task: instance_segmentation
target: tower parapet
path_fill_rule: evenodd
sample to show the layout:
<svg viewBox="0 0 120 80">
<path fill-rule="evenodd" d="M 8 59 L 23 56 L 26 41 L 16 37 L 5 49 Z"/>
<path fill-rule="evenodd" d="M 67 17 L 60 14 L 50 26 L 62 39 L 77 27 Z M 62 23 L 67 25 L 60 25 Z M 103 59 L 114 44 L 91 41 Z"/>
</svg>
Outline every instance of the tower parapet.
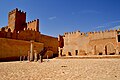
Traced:
<svg viewBox="0 0 120 80">
<path fill-rule="evenodd" d="M 12 10 L 8 13 L 10 15 L 16 12 L 22 13 L 26 14 L 26 12 L 22 11 L 17 8 L 16 8 Z"/>
<path fill-rule="evenodd" d="M 65 35 L 75 35 L 80 34 L 80 31 L 76 31 L 74 32 L 67 32 L 63 34 Z"/>
<path fill-rule="evenodd" d="M 33 20 L 27 23 L 27 28 L 31 29 L 35 31 L 38 31 L 39 33 L 39 19 L 35 19 L 37 20 Z"/>
<path fill-rule="evenodd" d="M 21 13 L 26 14 L 26 12 L 20 10 L 17 12 Z"/>
<path fill-rule="evenodd" d="M 93 40 L 96 39 L 108 38 L 112 38 L 115 37 L 116 32 L 115 34 L 116 30 L 106 30 L 104 31 L 98 31 L 90 32 L 86 32 L 86 33 L 78 31 L 72 32 L 68 32 L 64 33 L 64 36 L 68 36 L 71 37 L 69 36 L 74 37 L 78 35 L 84 37 L 88 37 Z"/>
<path fill-rule="evenodd" d="M 19 31 L 20 31 L 24 29 L 24 27 L 26 27 L 25 23 L 26 25 L 26 12 L 19 10 L 18 9 L 18 8 L 15 9 L 9 12 L 8 17 L 8 28 L 10 28 L 13 33 L 14 30 Z"/>
<path fill-rule="evenodd" d="M 18 8 L 11 10 L 8 14 L 10 15 L 18 11 Z"/>
</svg>

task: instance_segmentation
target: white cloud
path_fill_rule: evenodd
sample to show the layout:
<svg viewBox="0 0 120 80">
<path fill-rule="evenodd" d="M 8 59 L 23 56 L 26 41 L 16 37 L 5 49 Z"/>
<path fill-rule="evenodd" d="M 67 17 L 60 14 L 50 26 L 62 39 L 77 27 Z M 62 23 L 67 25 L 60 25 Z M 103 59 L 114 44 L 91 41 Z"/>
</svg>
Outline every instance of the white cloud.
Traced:
<svg viewBox="0 0 120 80">
<path fill-rule="evenodd" d="M 111 22 L 112 23 L 119 23 L 120 21 L 120 20 Z"/>
<path fill-rule="evenodd" d="M 109 29 L 115 30 L 113 29 L 120 29 L 120 25 L 116 26 Z"/>
<path fill-rule="evenodd" d="M 106 23 L 102 24 L 101 26 L 97 26 L 96 29 L 103 28 L 115 29 L 120 28 L 120 25 L 117 24 L 120 23 L 120 20 L 115 20 L 117 21 L 113 21 Z M 112 26 L 113 26 L 112 28 L 108 28 Z M 119 26 L 114 26 L 114 25 L 118 25 Z"/>
<path fill-rule="evenodd" d="M 120 23 L 120 20 L 115 20 L 117 21 L 113 21 L 105 23 L 104 24 L 104 25 L 108 25 Z"/>
<path fill-rule="evenodd" d="M 99 28 L 105 28 L 107 26 L 97 26 L 96 28 L 98 29 Z"/>
<path fill-rule="evenodd" d="M 50 20 L 52 20 L 58 18 L 56 16 L 52 16 L 52 17 L 47 18 Z"/>
</svg>

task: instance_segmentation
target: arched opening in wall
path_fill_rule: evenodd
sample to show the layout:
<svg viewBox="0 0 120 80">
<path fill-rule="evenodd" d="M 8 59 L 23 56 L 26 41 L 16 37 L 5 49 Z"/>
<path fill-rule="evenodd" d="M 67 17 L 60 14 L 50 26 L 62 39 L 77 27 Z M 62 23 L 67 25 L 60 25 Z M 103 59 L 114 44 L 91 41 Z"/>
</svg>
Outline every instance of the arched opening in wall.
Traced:
<svg viewBox="0 0 120 80">
<path fill-rule="evenodd" d="M 71 56 L 72 56 L 71 52 L 68 52 L 68 55 Z"/>
<path fill-rule="evenodd" d="M 114 55 L 115 54 L 115 50 L 113 44 L 109 43 L 105 46 L 105 54 L 108 55 Z"/>
<path fill-rule="evenodd" d="M 60 50 L 60 56 L 62 56 L 62 50 Z"/>
<path fill-rule="evenodd" d="M 103 51 L 103 45 L 100 44 L 96 46 L 96 55 L 102 55 Z"/>
<path fill-rule="evenodd" d="M 115 55 L 115 53 L 110 53 L 110 55 Z"/>
<path fill-rule="evenodd" d="M 94 56 L 96 53 L 96 44 L 94 47 Z"/>
<path fill-rule="evenodd" d="M 107 46 L 105 46 L 105 53 L 107 56 Z"/>
<path fill-rule="evenodd" d="M 78 50 L 75 50 L 75 55 L 78 55 Z"/>
<path fill-rule="evenodd" d="M 120 35 L 118 35 L 118 42 L 120 42 Z"/>
<path fill-rule="evenodd" d="M 100 52 L 99 55 L 102 55 L 102 52 Z"/>
</svg>

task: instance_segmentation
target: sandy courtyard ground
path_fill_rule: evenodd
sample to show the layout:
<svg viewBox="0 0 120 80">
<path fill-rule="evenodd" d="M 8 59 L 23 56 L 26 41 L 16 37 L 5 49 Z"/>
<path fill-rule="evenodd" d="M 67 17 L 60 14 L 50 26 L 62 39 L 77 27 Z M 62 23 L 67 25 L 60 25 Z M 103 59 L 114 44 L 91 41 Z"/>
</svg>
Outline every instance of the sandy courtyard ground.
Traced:
<svg viewBox="0 0 120 80">
<path fill-rule="evenodd" d="M 49 60 L 48 63 L 45 59 L 45 62 L 41 63 L 37 62 L 4 62 L 0 62 L 0 80 L 120 80 L 120 59 L 51 59 L 53 60 Z"/>
</svg>

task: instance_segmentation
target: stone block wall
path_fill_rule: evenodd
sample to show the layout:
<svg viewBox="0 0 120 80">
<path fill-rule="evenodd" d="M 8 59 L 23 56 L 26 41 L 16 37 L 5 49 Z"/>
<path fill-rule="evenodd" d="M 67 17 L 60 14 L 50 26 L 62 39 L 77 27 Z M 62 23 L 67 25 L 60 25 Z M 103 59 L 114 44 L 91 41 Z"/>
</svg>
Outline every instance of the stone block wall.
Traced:
<svg viewBox="0 0 120 80">
<path fill-rule="evenodd" d="M 58 42 L 58 38 L 53 37 L 41 34 L 40 38 L 40 42 L 45 44 L 43 45 L 49 49 L 49 50 L 53 51 L 54 54 L 58 54 L 58 47 L 59 43 Z"/>
<path fill-rule="evenodd" d="M 28 41 L 33 40 L 36 42 L 39 42 L 40 38 L 40 32 L 37 32 L 32 30 L 26 29 L 28 30 L 21 31 L 18 35 L 18 39 L 20 40 L 24 40 Z"/>
<path fill-rule="evenodd" d="M 27 56 L 28 55 L 28 51 L 30 51 L 30 41 L 17 40 L 4 38 L 0 38 L 0 45 L 1 43 L 0 52 L 0 60 L 3 60 L 4 58 L 4 60 L 8 58 L 11 59 L 17 57 L 15 58 L 19 57 L 18 58 L 21 56 Z M 38 54 L 39 53 L 43 50 L 44 46 L 44 45 L 45 44 L 41 43 L 34 42 L 34 49 L 37 50 Z"/>
<path fill-rule="evenodd" d="M 83 33 L 79 31 L 66 33 L 63 35 L 64 43 L 64 45 L 62 49 L 62 54 L 64 55 L 68 55 L 68 54 L 73 56 L 78 55 L 96 55 L 107 54 L 105 55 L 112 54 L 118 54 L 119 50 L 120 51 L 118 47 L 119 46 L 117 40 L 117 30 L 107 30 L 105 31 L 95 32 L 91 32 Z"/>
<path fill-rule="evenodd" d="M 33 30 L 39 32 L 39 19 L 35 20 L 34 20 L 27 23 L 27 29 L 30 28 L 28 29 Z"/>
<path fill-rule="evenodd" d="M 13 32 L 15 28 L 16 31 L 20 31 L 24 29 L 26 26 L 26 12 L 19 10 L 17 8 L 9 12 L 8 17 L 8 30 L 10 27 L 11 31 L 12 32 Z"/>
</svg>

